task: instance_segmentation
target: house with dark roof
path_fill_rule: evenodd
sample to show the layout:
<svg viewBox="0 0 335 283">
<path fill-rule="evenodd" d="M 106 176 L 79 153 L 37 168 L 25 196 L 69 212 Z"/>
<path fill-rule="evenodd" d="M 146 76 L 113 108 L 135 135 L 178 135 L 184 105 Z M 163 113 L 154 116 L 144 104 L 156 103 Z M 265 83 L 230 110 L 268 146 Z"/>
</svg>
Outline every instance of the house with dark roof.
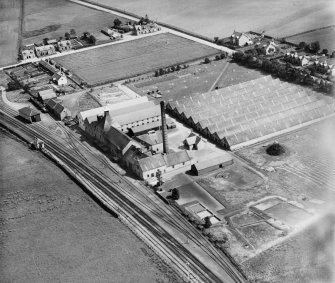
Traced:
<svg viewBox="0 0 335 283">
<path fill-rule="evenodd" d="M 90 119 L 92 117 L 87 117 L 84 122 L 84 126 L 85 132 L 89 134 L 92 137 L 103 143 L 106 143 L 106 134 L 109 130 L 111 126 L 110 119 L 110 118 L 107 114 L 103 115 L 93 116 L 97 118 L 95 119 L 97 120 L 93 121 Z"/>
<path fill-rule="evenodd" d="M 66 108 L 62 105 L 61 100 L 55 99 L 49 99 L 46 104 L 46 107 L 51 114 L 57 119 L 59 120 L 63 120 L 66 116 L 67 117 L 71 116 L 71 112 Z"/>
<path fill-rule="evenodd" d="M 36 110 L 29 107 L 26 107 L 19 109 L 19 116 L 26 120 L 27 121 L 31 123 L 32 122 L 37 122 L 41 121 L 40 114 L 40 112 L 36 111 Z"/>
</svg>

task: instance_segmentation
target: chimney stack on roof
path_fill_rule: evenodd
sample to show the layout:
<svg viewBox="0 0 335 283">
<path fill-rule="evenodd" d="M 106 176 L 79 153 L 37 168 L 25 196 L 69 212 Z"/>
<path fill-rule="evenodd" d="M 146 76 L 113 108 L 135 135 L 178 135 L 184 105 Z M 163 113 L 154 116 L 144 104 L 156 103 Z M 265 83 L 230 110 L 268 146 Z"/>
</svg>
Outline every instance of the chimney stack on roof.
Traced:
<svg viewBox="0 0 335 283">
<path fill-rule="evenodd" d="M 168 143 L 167 129 L 165 113 L 165 105 L 164 101 L 162 101 L 160 102 L 161 110 L 161 115 L 162 129 L 163 147 L 163 153 L 167 154 L 169 152 Z"/>
</svg>

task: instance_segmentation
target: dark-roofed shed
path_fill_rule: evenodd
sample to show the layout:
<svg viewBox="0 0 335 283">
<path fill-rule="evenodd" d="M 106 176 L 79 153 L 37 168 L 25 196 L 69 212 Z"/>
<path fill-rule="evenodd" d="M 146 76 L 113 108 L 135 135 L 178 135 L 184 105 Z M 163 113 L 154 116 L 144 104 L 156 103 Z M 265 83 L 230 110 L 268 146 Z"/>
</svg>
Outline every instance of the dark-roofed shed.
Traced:
<svg viewBox="0 0 335 283">
<path fill-rule="evenodd" d="M 19 110 L 19 116 L 30 122 L 37 122 L 41 121 L 40 114 L 41 113 L 29 107 L 25 107 L 20 109 Z"/>
</svg>

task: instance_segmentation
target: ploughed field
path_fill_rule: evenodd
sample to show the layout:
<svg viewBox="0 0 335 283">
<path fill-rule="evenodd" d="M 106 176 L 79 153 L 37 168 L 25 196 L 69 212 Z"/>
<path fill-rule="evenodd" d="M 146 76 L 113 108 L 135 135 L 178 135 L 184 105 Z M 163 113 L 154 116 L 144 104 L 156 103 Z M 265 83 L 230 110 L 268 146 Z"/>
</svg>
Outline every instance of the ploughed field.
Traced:
<svg viewBox="0 0 335 283">
<path fill-rule="evenodd" d="M 58 57 L 56 61 L 76 74 L 91 85 L 112 81 L 116 81 L 152 71 L 162 67 L 184 63 L 201 58 L 219 53 L 219 50 L 207 46 L 169 33 L 163 33 L 127 42 L 93 49 L 73 54 Z"/>
</svg>

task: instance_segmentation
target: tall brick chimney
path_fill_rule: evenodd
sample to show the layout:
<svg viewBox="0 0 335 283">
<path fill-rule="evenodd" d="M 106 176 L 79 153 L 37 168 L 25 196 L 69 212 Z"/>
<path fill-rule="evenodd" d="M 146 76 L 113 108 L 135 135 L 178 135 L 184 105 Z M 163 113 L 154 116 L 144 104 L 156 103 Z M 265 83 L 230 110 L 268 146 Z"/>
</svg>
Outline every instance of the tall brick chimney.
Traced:
<svg viewBox="0 0 335 283">
<path fill-rule="evenodd" d="M 167 129 L 166 120 L 165 109 L 165 105 L 164 101 L 162 101 L 160 102 L 161 110 L 161 115 L 162 129 L 163 147 L 163 153 L 167 154 L 169 152 L 168 143 Z"/>
</svg>

